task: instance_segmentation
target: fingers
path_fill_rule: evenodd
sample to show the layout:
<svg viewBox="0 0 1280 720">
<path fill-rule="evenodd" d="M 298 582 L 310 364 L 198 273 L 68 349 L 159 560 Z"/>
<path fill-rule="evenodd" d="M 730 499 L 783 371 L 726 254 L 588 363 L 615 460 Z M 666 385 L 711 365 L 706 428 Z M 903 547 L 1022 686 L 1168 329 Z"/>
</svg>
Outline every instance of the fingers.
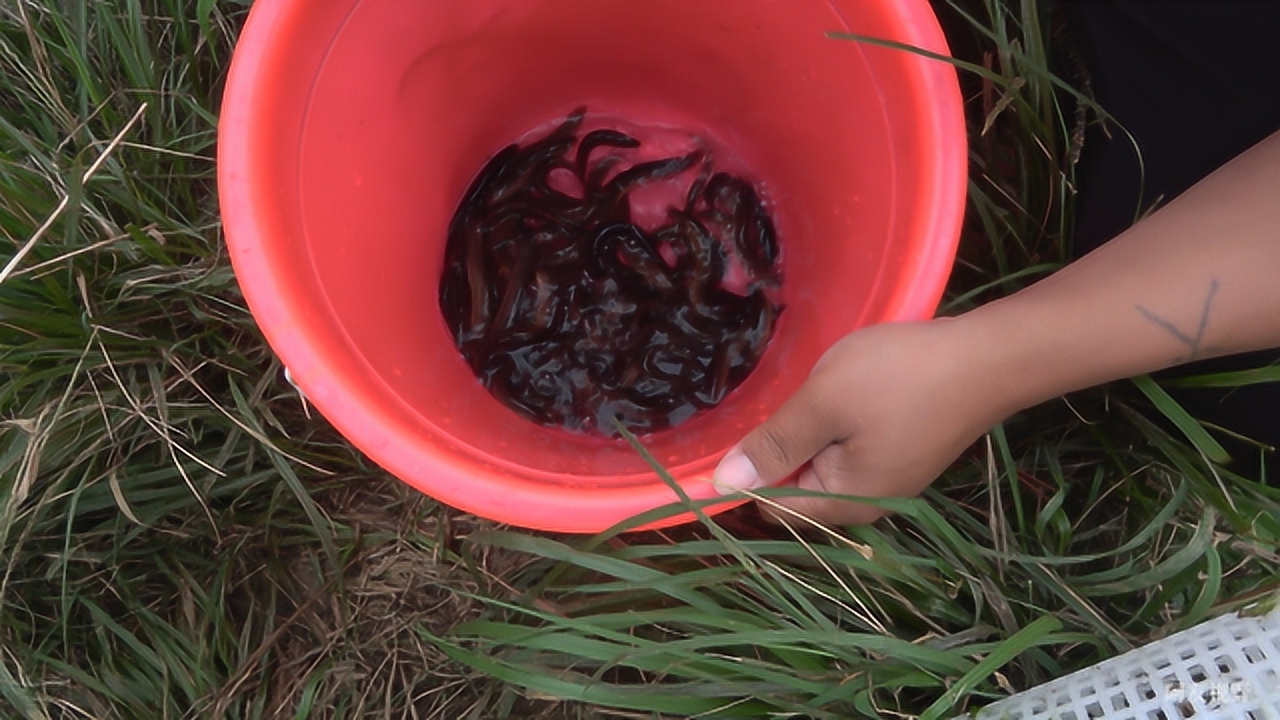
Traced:
<svg viewBox="0 0 1280 720">
<path fill-rule="evenodd" d="M 727 454 L 715 471 L 713 481 L 719 490 L 726 494 L 742 490 L 750 490 L 775 484 L 793 473 L 834 441 L 838 441 L 838 425 L 827 411 L 820 386 L 811 379 L 772 416 L 748 435 Z"/>
<path fill-rule="evenodd" d="M 911 497 L 919 494 L 975 439 L 999 417 L 980 381 L 990 380 L 985 374 L 957 374 L 956 349 L 969 347 L 953 323 L 936 322 L 881 324 L 854 332 L 833 345 L 815 366 L 812 375 L 784 405 L 726 455 L 712 478 L 722 493 L 751 490 L 785 481 L 826 496 L 775 498 L 766 503 L 776 514 L 790 510 L 833 524 L 867 524 L 887 513 L 876 506 L 836 499 L 832 495 L 851 495 L 869 498 Z"/>
<path fill-rule="evenodd" d="M 871 523 L 889 513 L 882 508 L 835 498 L 810 496 L 806 497 L 784 497 L 772 498 L 768 504 L 761 504 L 761 510 L 776 520 L 783 520 L 794 526 L 797 519 L 793 513 L 809 519 L 833 525 L 858 525 Z M 811 466 L 802 472 L 795 483 L 798 488 L 817 492 L 832 493 L 847 492 L 840 488 L 828 486 Z"/>
</svg>

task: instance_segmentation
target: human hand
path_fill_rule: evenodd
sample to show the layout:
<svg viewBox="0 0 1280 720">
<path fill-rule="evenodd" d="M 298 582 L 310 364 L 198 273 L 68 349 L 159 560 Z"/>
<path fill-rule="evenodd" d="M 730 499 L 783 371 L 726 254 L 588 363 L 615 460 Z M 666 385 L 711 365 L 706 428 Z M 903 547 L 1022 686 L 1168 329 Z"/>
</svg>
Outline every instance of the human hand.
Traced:
<svg viewBox="0 0 1280 720">
<path fill-rule="evenodd" d="M 1016 411 L 1075 390 L 1197 359 L 1280 346 L 1280 286 L 1274 272 L 1280 265 L 1280 204 L 1275 203 L 1275 188 L 1280 186 L 1280 134 L 1278 130 L 1112 241 L 1034 285 L 953 319 L 873 326 L 850 334 L 829 349 L 794 396 L 724 457 L 713 479 L 726 492 L 776 484 L 800 471 L 793 483 L 804 489 L 870 497 L 911 496 L 920 492 L 990 426 Z M 836 523 L 866 523 L 885 513 L 876 508 L 826 497 L 778 499 L 781 504 L 818 519 Z"/>
<path fill-rule="evenodd" d="M 723 493 L 775 485 L 785 479 L 803 489 L 869 497 L 911 497 L 922 491 L 968 446 L 1001 418 L 1000 380 L 984 370 L 982 359 L 973 353 L 973 341 L 958 331 L 954 320 L 942 319 L 925 322 L 876 325 L 854 332 L 833 345 L 818 362 L 806 382 L 774 415 L 744 438 L 721 462 L 713 478 Z M 870 523 L 886 512 L 878 507 L 830 498 L 777 498 L 778 503 L 816 519 L 839 524 Z"/>
</svg>

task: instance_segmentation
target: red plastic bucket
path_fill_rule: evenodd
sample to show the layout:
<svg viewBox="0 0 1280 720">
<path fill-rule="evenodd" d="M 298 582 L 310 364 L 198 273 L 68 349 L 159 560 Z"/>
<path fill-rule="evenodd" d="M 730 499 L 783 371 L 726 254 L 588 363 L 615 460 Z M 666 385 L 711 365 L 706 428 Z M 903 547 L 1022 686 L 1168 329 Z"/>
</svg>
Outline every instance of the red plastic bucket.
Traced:
<svg viewBox="0 0 1280 720">
<path fill-rule="evenodd" d="M 899 49 L 825 38 L 827 31 L 853 32 L 947 53 L 945 40 L 925 0 L 257 0 L 233 58 L 219 129 L 219 190 L 231 260 L 252 312 L 272 346 L 315 406 L 354 444 L 397 477 L 441 501 L 499 521 L 551 531 L 594 532 L 677 497 L 625 443 L 545 428 L 521 419 L 486 393 L 453 345 L 436 299 L 447 225 L 464 191 L 480 167 L 500 148 L 584 104 L 593 112 L 706 135 L 729 149 L 770 197 L 783 251 L 785 313 L 757 370 L 717 408 L 643 440 L 692 498 L 714 497 L 709 477 L 722 454 L 793 392 L 828 345 L 857 327 L 876 322 L 926 318 L 935 310 L 955 256 L 966 183 L 966 148 L 960 96 L 952 67 Z"/>
</svg>

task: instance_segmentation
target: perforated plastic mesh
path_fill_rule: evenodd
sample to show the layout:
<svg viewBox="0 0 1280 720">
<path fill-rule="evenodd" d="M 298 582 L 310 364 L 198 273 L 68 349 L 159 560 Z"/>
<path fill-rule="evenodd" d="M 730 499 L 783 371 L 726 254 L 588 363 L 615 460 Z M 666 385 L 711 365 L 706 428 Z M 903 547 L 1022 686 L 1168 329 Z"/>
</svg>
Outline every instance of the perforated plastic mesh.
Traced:
<svg viewBox="0 0 1280 720">
<path fill-rule="evenodd" d="M 1280 720 L 1280 607 L 1263 617 L 1224 616 L 985 707 L 976 714 L 977 720 L 1187 720 Z"/>
</svg>

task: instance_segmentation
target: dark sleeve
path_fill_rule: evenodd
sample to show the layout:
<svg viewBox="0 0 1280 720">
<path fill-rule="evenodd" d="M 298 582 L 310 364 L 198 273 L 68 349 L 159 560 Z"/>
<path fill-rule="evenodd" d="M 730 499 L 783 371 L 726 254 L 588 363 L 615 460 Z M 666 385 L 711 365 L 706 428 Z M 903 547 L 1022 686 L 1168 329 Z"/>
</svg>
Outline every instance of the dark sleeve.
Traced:
<svg viewBox="0 0 1280 720">
<path fill-rule="evenodd" d="M 1172 199 L 1236 155 L 1280 129 L 1280 0 L 1079 0 L 1059 3 L 1087 66 L 1096 100 L 1135 137 L 1146 174 L 1141 175 L 1138 157 L 1130 140 L 1113 128 L 1109 138 L 1097 127 L 1087 135 L 1077 174 L 1076 253 L 1084 254 L 1128 228 L 1140 213 Z M 1173 389 L 1176 399 L 1195 416 L 1274 447 L 1280 446 L 1280 382 L 1227 390 Z M 1280 362 L 1280 349 L 1195 363 L 1161 374 L 1167 376 L 1245 369 Z M 1259 478 L 1263 453 L 1253 446 L 1222 435 L 1218 436 L 1233 457 L 1231 468 L 1245 477 Z M 1266 480 L 1280 486 L 1280 455 L 1273 451 L 1265 453 Z"/>
<path fill-rule="evenodd" d="M 1078 0 L 1062 3 L 1087 64 L 1097 100 L 1136 138 L 1145 166 L 1145 188 L 1141 188 L 1138 158 L 1129 140 L 1113 128 L 1110 139 L 1096 128 L 1086 140 L 1079 170 L 1077 246 L 1083 254 L 1127 228 L 1139 213 L 1158 201 L 1166 202 L 1239 153 L 1280 128 L 1280 0 Z"/>
</svg>

